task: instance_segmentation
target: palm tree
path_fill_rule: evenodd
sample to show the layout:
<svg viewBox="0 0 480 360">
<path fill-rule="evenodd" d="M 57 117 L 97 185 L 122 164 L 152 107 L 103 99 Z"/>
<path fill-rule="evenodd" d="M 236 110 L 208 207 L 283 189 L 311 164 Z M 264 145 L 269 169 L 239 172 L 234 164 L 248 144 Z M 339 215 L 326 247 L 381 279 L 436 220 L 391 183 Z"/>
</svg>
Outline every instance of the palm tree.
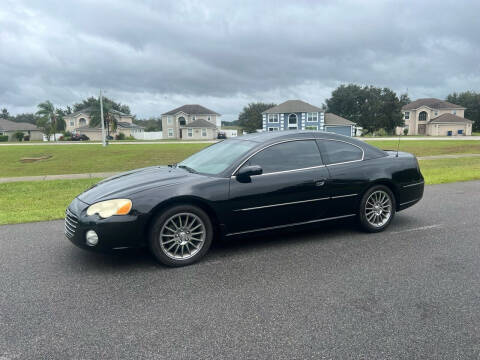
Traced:
<svg viewBox="0 0 480 360">
<path fill-rule="evenodd" d="M 65 130 L 65 122 L 63 119 L 63 113 L 61 109 L 56 109 L 54 105 L 48 100 L 44 102 L 37 105 L 38 108 L 37 115 L 41 117 L 45 123 L 49 124 L 50 128 L 53 133 L 53 141 L 57 141 L 55 133 L 63 128 Z"/>
</svg>

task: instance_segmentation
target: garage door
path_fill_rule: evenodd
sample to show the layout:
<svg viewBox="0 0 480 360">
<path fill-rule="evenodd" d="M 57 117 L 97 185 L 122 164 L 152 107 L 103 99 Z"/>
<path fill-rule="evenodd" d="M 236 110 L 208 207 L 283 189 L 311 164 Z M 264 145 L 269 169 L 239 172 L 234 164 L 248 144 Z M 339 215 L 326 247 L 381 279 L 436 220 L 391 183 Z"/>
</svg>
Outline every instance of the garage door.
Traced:
<svg viewBox="0 0 480 360">
<path fill-rule="evenodd" d="M 351 136 L 351 126 L 325 126 L 325 131 L 331 132 L 343 135 L 350 136 Z"/>
</svg>

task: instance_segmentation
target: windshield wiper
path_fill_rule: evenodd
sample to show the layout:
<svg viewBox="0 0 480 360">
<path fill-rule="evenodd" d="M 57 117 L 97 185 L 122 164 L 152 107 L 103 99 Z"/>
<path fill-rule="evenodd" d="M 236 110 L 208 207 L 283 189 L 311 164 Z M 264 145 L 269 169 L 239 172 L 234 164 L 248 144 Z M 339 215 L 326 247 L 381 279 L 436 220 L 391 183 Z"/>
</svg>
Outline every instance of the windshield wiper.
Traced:
<svg viewBox="0 0 480 360">
<path fill-rule="evenodd" d="M 197 171 L 190 167 L 185 165 L 177 165 L 178 168 L 181 168 L 186 170 L 191 173 L 197 173 Z"/>
</svg>

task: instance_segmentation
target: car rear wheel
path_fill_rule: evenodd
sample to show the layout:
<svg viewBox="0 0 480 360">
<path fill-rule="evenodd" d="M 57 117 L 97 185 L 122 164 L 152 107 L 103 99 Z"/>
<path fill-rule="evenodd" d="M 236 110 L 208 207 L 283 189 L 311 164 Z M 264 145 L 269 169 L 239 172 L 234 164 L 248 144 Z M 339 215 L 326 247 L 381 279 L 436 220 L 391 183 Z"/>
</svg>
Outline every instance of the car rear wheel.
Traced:
<svg viewBox="0 0 480 360">
<path fill-rule="evenodd" d="M 158 261 L 167 266 L 183 266 L 191 264 L 202 258 L 208 251 L 212 242 L 213 236 L 213 227 L 208 215 L 201 208 L 191 205 L 179 205 L 170 208 L 160 214 L 154 221 L 150 233 L 149 245 L 152 252 Z"/>
<path fill-rule="evenodd" d="M 365 231 L 370 232 L 379 232 L 388 227 L 395 214 L 395 197 L 389 188 L 383 185 L 378 185 L 369 189 L 362 198 L 360 206 L 359 216 L 360 224 Z"/>
</svg>

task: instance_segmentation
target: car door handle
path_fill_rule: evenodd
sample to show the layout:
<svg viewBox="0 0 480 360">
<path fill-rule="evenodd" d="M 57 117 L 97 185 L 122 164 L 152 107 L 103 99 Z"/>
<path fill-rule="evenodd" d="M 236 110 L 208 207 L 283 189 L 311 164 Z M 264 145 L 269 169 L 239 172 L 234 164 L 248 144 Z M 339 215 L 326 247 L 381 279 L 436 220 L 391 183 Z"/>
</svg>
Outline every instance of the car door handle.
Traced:
<svg viewBox="0 0 480 360">
<path fill-rule="evenodd" d="M 325 185 L 325 179 L 323 179 L 315 181 L 315 186 L 320 187 Z"/>
</svg>

